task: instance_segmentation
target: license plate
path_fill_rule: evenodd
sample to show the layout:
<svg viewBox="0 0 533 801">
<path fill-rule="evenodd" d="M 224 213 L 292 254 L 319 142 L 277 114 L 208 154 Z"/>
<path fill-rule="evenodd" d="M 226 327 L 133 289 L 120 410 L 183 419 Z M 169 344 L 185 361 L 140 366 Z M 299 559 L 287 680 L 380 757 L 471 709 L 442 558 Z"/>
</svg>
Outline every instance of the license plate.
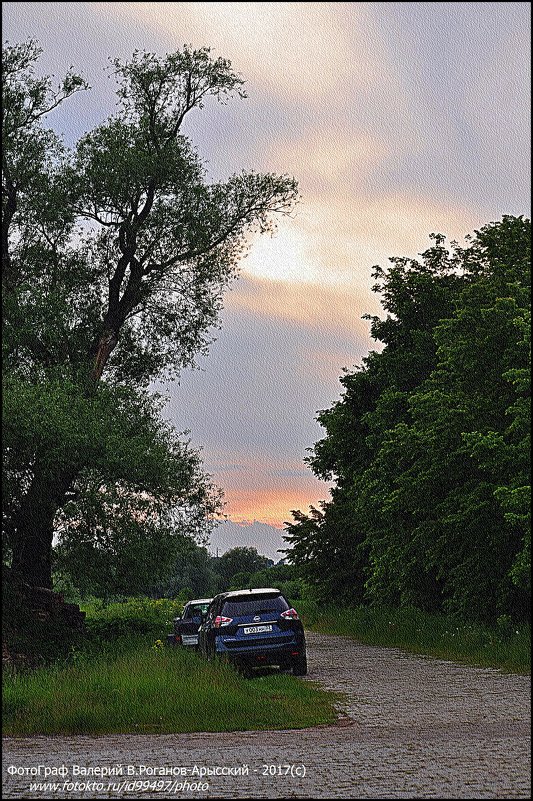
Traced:
<svg viewBox="0 0 533 801">
<path fill-rule="evenodd" d="M 244 634 L 252 634 L 272 631 L 272 625 L 258 625 L 260 626 L 243 627 Z"/>
</svg>

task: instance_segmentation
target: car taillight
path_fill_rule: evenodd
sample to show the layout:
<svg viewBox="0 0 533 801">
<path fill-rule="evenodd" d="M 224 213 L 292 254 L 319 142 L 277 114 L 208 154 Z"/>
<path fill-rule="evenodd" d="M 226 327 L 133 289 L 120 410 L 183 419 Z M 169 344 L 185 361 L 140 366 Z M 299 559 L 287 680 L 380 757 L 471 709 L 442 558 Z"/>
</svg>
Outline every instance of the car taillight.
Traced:
<svg viewBox="0 0 533 801">
<path fill-rule="evenodd" d="M 217 616 L 214 621 L 213 626 L 215 628 L 220 628 L 221 626 L 225 626 L 230 624 L 233 620 L 234 619 L 222 616 Z"/>
<path fill-rule="evenodd" d="M 291 608 L 281 613 L 280 617 L 286 619 L 299 620 L 299 618 L 298 614 L 294 608 Z"/>
</svg>

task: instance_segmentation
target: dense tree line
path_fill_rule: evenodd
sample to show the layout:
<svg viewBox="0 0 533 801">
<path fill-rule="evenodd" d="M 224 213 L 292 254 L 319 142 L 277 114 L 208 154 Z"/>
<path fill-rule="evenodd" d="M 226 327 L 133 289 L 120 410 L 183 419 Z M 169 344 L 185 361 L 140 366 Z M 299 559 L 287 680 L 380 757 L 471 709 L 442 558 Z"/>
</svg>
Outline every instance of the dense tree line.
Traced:
<svg viewBox="0 0 533 801">
<path fill-rule="evenodd" d="M 283 565 L 272 567 L 273 561 L 262 555 L 253 547 L 233 547 L 220 556 L 212 556 L 206 547 L 198 544 L 193 537 L 158 527 L 144 533 L 142 527 L 134 530 L 126 508 L 122 510 L 126 523 L 121 540 L 115 531 L 107 548 L 95 547 L 92 538 L 86 539 L 82 536 L 61 541 L 55 548 L 54 561 L 54 586 L 71 601 L 78 602 L 89 597 L 95 597 L 107 601 L 123 599 L 134 595 L 155 598 L 179 598 L 185 600 L 204 597 L 213 597 L 219 592 L 246 587 L 272 586 L 272 582 L 291 580 L 294 576 L 294 567 Z"/>
<path fill-rule="evenodd" d="M 88 85 L 71 70 L 55 90 L 49 77 L 36 76 L 36 64 L 41 52 L 35 41 L 3 48 L 2 63 L 2 246 L 3 280 L 4 557 L 14 574 L 33 586 L 51 587 L 54 537 L 60 544 L 59 554 L 72 564 L 77 560 L 96 578 L 104 569 L 114 571 L 117 590 L 129 582 L 131 593 L 148 575 L 160 580 L 171 564 L 184 536 L 203 539 L 220 505 L 219 493 L 202 471 L 199 457 L 160 416 L 160 401 L 148 391 L 153 380 L 175 376 L 207 348 L 222 305 L 223 292 L 234 276 L 250 232 L 270 230 L 272 214 L 289 212 L 297 195 L 296 181 L 286 176 L 242 172 L 221 183 L 209 183 L 201 158 L 182 130 L 183 121 L 210 100 L 224 102 L 232 96 L 244 97 L 243 82 L 226 59 L 212 57 L 208 48 L 183 50 L 161 56 L 137 51 L 129 61 L 112 61 L 112 71 L 117 82 L 117 111 L 68 150 L 45 122 L 49 113 Z"/>
<path fill-rule="evenodd" d="M 448 248 L 442 235 L 432 235 L 433 245 L 419 259 L 392 258 L 390 268 L 373 268 L 386 318 L 371 317 L 371 336 L 383 343 L 382 351 L 369 353 L 360 368 L 342 375 L 343 396 L 329 409 L 318 413 L 326 434 L 313 448 L 308 463 L 318 477 L 335 482 L 329 499 L 306 514 L 298 510 L 286 527 L 291 559 L 321 598 L 353 604 L 413 605 L 425 610 L 454 613 L 464 618 L 493 620 L 500 614 L 522 619 L 530 614 L 530 221 L 507 215 L 470 236 L 464 248 L 453 242 Z"/>
</svg>

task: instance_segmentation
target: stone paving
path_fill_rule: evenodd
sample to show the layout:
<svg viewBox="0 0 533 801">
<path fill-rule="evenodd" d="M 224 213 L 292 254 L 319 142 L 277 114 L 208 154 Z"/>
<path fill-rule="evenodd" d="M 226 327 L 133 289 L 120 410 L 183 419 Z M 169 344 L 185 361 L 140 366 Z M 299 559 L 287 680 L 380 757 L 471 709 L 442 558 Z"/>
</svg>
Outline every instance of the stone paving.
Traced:
<svg viewBox="0 0 533 801">
<path fill-rule="evenodd" d="M 502 799 L 531 798 L 530 748 L 530 678 L 408 654 L 395 649 L 361 645 L 347 638 L 308 633 L 309 678 L 345 695 L 338 724 L 299 731 L 151 735 L 3 738 L 3 793 L 10 798 L 311 798 L 393 799 L 400 798 Z M 38 765 L 69 768 L 68 776 L 33 777 L 6 773 L 9 765 L 35 769 Z M 122 764 L 123 775 L 103 776 L 87 768 L 109 768 Z M 179 768 L 183 771 L 163 777 L 155 770 Z M 72 765 L 77 765 L 90 775 L 72 775 Z M 30 782 L 49 783 L 31 791 Z M 126 775 L 127 766 L 133 766 L 136 775 Z M 207 768 L 218 768 L 217 772 L 205 776 Z"/>
</svg>

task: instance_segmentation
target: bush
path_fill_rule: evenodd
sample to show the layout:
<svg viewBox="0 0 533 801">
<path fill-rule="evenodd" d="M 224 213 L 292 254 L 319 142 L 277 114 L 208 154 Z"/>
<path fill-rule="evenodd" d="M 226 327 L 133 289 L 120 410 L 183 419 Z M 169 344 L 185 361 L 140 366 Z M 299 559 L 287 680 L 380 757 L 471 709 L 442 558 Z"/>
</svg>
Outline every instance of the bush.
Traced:
<svg viewBox="0 0 533 801">
<path fill-rule="evenodd" d="M 179 615 L 183 607 L 182 599 L 163 599 L 153 600 L 146 598 L 130 598 L 126 602 L 103 605 L 100 601 L 82 604 L 81 608 L 87 613 L 87 627 L 92 637 L 107 640 L 112 640 L 119 637 L 142 635 L 158 637 L 171 627 L 173 618 Z"/>
</svg>

